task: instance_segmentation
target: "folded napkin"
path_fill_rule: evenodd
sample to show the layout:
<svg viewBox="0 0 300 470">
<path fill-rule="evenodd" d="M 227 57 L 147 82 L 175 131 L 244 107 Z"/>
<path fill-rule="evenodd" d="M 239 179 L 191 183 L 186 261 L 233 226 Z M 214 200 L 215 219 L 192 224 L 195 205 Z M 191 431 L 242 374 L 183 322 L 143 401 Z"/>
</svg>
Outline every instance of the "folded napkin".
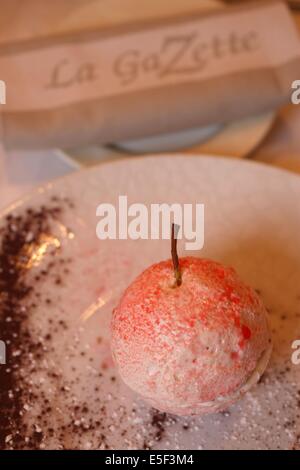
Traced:
<svg viewBox="0 0 300 470">
<path fill-rule="evenodd" d="M 43 30 L 33 31 L 39 23 L 35 14 L 27 29 L 20 19 L 15 21 L 16 35 L 6 40 L 0 35 L 0 79 L 5 80 L 7 88 L 7 104 L 0 107 L 1 139 L 7 147 L 35 148 L 57 146 L 68 147 L 93 143 L 110 143 L 232 121 L 250 115 L 276 108 L 290 98 L 291 82 L 300 76 L 300 53 L 298 33 L 285 3 L 280 1 L 261 1 L 231 8 L 219 9 L 204 13 L 200 9 L 198 0 L 172 1 L 172 9 L 168 0 L 151 2 L 133 0 L 78 2 L 72 0 L 73 9 L 69 10 L 64 21 L 56 21 L 56 27 Z M 58 18 L 55 5 L 62 13 L 71 2 L 64 0 L 51 2 L 49 24 Z M 28 3 L 37 6 L 37 13 L 48 12 L 40 6 L 45 2 L 36 0 Z M 112 2 L 119 6 L 118 10 L 112 10 Z M 25 18 L 31 18 L 27 10 Z"/>
</svg>

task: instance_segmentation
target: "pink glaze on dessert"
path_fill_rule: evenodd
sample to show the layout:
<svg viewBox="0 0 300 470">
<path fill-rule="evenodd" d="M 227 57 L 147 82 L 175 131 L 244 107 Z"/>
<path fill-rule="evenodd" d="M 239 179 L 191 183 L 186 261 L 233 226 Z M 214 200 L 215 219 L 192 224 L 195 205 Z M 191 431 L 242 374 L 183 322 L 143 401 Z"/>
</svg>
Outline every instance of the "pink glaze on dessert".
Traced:
<svg viewBox="0 0 300 470">
<path fill-rule="evenodd" d="M 214 261 L 191 257 L 180 259 L 182 282 L 180 286 L 174 285 L 174 270 L 171 260 L 161 262 L 148 268 L 128 287 L 113 314 L 112 325 L 112 349 L 114 358 L 124 382 L 157 409 L 179 415 L 189 415 L 206 413 L 222 410 L 234 402 L 257 381 L 266 368 L 271 353 L 271 342 L 265 307 L 255 291 L 240 281 L 234 269 L 226 267 Z"/>
</svg>

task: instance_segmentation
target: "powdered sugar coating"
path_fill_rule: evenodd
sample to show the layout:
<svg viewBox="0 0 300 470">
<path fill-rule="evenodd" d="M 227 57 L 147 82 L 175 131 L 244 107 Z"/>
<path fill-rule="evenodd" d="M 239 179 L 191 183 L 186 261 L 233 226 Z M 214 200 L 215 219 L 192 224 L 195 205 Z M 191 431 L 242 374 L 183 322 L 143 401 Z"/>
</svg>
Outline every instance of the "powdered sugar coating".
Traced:
<svg viewBox="0 0 300 470">
<path fill-rule="evenodd" d="M 257 294 L 249 287 L 240 281 L 235 271 L 214 261 L 190 257 L 179 260 L 182 273 L 182 285 L 174 288 L 174 273 L 171 259 L 152 266 L 142 273 L 127 289 L 113 315 L 112 324 L 112 351 L 121 376 L 126 384 L 141 395 L 153 406 L 160 410 L 180 415 L 202 414 L 222 409 L 237 398 L 237 393 L 251 376 L 264 352 L 269 348 L 271 340 L 264 306 Z"/>
</svg>

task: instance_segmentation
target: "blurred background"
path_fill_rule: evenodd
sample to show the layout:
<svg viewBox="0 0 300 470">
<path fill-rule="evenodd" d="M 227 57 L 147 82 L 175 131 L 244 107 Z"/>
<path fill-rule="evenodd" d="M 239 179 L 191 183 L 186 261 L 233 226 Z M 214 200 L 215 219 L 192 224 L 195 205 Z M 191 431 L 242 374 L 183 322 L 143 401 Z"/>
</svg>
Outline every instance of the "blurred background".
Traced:
<svg viewBox="0 0 300 470">
<path fill-rule="evenodd" d="M 292 82 L 300 78 L 300 5 L 300 1 L 177 0 L 7 0 L 0 0 L 0 79 L 6 82 L 6 104 L 0 105 L 0 138 L 0 204 L 2 208 L 37 185 L 70 172 L 108 160 L 146 154 L 175 153 L 225 156 L 229 158 L 251 159 L 300 173 L 300 106 L 291 104 Z M 176 48 L 182 55 L 185 72 L 162 79 L 161 67 L 175 55 Z M 74 88 L 64 85 L 54 92 L 50 85 L 65 79 L 77 81 Z M 110 75 L 110 68 L 119 71 L 119 78 L 130 81 L 127 90 Z M 200 67 L 203 58 L 210 61 L 205 69 Z M 250 51 L 250 36 L 257 41 Z M 93 65 L 101 66 L 100 79 Z M 155 54 L 159 49 L 159 62 Z"/>
</svg>

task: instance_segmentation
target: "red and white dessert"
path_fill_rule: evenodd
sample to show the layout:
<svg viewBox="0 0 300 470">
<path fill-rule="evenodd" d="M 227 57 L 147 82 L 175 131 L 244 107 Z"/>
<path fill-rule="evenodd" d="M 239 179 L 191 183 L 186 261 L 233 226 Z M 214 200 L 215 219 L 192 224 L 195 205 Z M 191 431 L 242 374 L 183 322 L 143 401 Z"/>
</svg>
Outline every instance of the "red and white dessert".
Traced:
<svg viewBox="0 0 300 470">
<path fill-rule="evenodd" d="M 128 287 L 113 314 L 112 325 L 112 349 L 114 358 L 121 376 L 126 384 L 143 397 L 146 401 L 159 410 L 179 415 L 194 415 L 213 412 L 223 409 L 234 402 L 255 383 L 259 380 L 267 365 L 271 351 L 271 342 L 265 307 L 256 292 L 241 282 L 233 268 L 228 268 L 214 261 L 191 257 L 180 259 L 181 285 L 174 284 L 174 268 L 171 260 L 161 262 L 148 268 Z"/>
</svg>

